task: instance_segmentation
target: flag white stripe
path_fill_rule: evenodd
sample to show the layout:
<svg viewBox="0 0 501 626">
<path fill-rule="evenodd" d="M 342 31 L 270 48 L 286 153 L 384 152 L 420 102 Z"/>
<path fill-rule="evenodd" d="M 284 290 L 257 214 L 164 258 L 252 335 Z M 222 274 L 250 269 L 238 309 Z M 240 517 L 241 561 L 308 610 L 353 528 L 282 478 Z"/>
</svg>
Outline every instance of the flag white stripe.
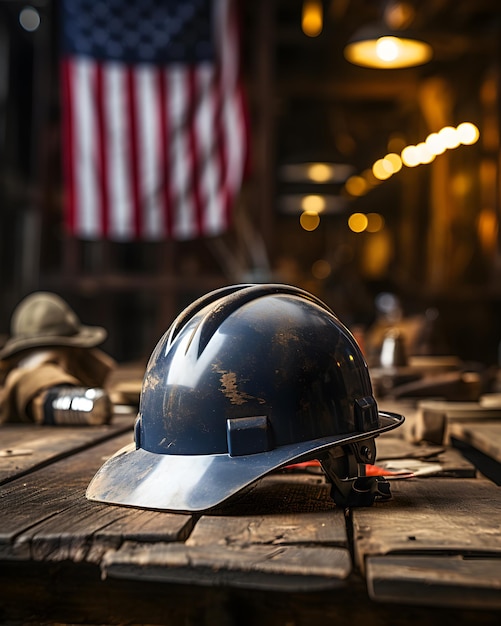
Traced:
<svg viewBox="0 0 501 626">
<path fill-rule="evenodd" d="M 244 163 L 244 155 L 241 148 L 242 143 L 244 139 L 243 129 L 244 125 L 243 114 L 238 96 L 235 94 L 230 98 L 223 98 L 224 103 L 223 116 L 225 131 L 225 141 L 227 148 L 228 161 L 227 166 L 227 173 L 225 185 L 230 191 L 232 195 L 237 191 L 241 182 Z"/>
<path fill-rule="evenodd" d="M 92 239 L 100 235 L 99 200 L 96 193 L 97 189 L 96 171 L 94 166 L 96 159 L 96 147 L 94 139 L 97 135 L 94 104 L 91 97 L 93 92 L 94 70 L 94 65 L 92 61 L 85 59 L 80 59 L 74 63 L 71 74 L 74 107 L 72 118 L 79 121 L 75 126 L 73 163 L 76 189 L 76 227 L 83 237 Z"/>
<path fill-rule="evenodd" d="M 204 205 L 204 230 L 211 234 L 217 233 L 224 229 L 224 218 L 221 200 L 218 196 L 218 188 L 220 169 L 219 161 L 214 154 L 218 147 L 216 143 L 216 134 L 214 125 L 215 115 L 213 87 L 215 69 L 213 65 L 205 64 L 198 70 L 200 90 L 203 94 L 196 118 L 196 132 L 199 142 L 200 184 L 202 201 Z"/>
<path fill-rule="evenodd" d="M 232 195 L 237 191 L 241 183 L 244 164 L 244 151 L 241 146 L 245 144 L 245 122 L 240 94 L 238 90 L 238 69 L 239 63 L 237 29 L 230 0 L 220 0 L 220 7 L 221 13 L 219 24 L 223 29 L 224 35 L 221 39 L 221 83 L 223 108 L 223 118 L 226 132 L 224 140 L 227 150 L 228 159 L 226 180 L 223 182 Z"/>
<path fill-rule="evenodd" d="M 130 158 L 128 142 L 128 125 L 126 113 L 126 90 L 125 79 L 126 69 L 124 65 L 119 63 L 109 63 L 105 66 L 106 118 L 106 125 L 105 129 L 108 154 L 108 182 L 110 209 L 110 238 L 118 240 L 127 240 L 133 235 L 132 219 L 133 209 L 130 170 Z"/>
<path fill-rule="evenodd" d="M 191 166 L 190 162 L 188 130 L 186 119 L 189 106 L 188 97 L 188 70 L 180 64 L 172 67 L 168 77 L 168 92 L 170 116 L 169 121 L 171 128 L 171 166 L 174 207 L 173 233 L 175 238 L 182 239 L 188 239 L 193 236 L 195 224 L 195 211 L 190 183 L 190 176 Z"/>
<path fill-rule="evenodd" d="M 143 226 L 143 234 L 146 239 L 158 239 L 165 235 L 165 228 L 160 203 L 161 199 L 160 194 L 161 183 L 160 172 L 159 147 L 158 143 L 159 139 L 158 118 L 156 105 L 159 100 L 156 90 L 156 82 L 155 69 L 151 66 L 142 65 L 137 71 L 137 84 L 139 144 L 139 177 L 141 188 L 140 196 L 142 205 L 141 209 Z"/>
</svg>

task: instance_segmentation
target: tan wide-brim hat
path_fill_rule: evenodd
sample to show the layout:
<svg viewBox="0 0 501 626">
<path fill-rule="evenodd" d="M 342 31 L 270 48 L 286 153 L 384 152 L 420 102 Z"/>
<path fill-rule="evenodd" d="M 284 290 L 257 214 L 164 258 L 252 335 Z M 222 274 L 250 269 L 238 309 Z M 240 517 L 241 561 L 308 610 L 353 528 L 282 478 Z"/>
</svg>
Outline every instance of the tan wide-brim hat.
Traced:
<svg viewBox="0 0 501 626">
<path fill-rule="evenodd" d="M 83 325 L 75 313 L 63 299 L 57 295 L 49 292 L 36 292 L 29 295 L 20 302 L 13 313 L 11 321 L 11 335 L 0 351 L 0 359 L 5 359 L 27 349 L 42 347 L 51 347 L 68 346 L 89 348 L 97 346 L 107 338 L 107 331 L 104 327 Z"/>
</svg>

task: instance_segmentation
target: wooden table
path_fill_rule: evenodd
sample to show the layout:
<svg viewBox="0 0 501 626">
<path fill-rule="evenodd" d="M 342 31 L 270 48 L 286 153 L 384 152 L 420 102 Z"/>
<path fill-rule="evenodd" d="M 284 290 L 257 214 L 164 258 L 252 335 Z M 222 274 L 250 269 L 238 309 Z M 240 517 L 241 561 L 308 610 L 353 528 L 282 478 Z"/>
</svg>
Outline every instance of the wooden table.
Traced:
<svg viewBox="0 0 501 626">
<path fill-rule="evenodd" d="M 0 426 L 0 623 L 15 624 L 67 623 L 110 624 L 239 624 L 280 625 L 366 623 L 372 625 L 427 624 L 501 624 L 501 490 L 479 474 L 457 451 L 447 446 L 414 445 L 390 433 L 378 439 L 378 462 L 391 464 L 405 457 L 407 465 L 426 468 L 423 476 L 392 481 L 392 500 L 345 512 L 333 505 L 324 477 L 317 470 L 275 473 L 262 481 L 258 487 L 237 502 L 209 514 L 193 515 L 127 508 L 86 501 L 85 490 L 95 472 L 109 456 L 132 439 L 133 415 L 116 416 L 110 426 L 91 428 L 18 425 Z"/>
</svg>

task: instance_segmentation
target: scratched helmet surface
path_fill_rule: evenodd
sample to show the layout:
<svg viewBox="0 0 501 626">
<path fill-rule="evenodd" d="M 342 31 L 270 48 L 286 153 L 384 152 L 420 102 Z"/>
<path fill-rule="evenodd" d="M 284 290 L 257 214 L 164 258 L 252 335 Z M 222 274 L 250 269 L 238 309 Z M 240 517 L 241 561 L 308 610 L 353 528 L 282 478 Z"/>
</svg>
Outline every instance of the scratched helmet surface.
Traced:
<svg viewBox="0 0 501 626">
<path fill-rule="evenodd" d="M 212 508 L 270 472 L 293 462 L 320 457 L 328 448 L 370 438 L 401 424 L 403 417 L 378 411 L 365 359 L 351 333 L 325 304 L 306 291 L 287 285 L 233 285 L 210 293 L 196 301 L 181 313 L 157 344 L 148 362 L 143 382 L 138 417 L 135 427 L 135 443 L 117 452 L 97 473 L 86 491 L 88 499 L 139 507 L 181 511 L 198 511 Z"/>
</svg>

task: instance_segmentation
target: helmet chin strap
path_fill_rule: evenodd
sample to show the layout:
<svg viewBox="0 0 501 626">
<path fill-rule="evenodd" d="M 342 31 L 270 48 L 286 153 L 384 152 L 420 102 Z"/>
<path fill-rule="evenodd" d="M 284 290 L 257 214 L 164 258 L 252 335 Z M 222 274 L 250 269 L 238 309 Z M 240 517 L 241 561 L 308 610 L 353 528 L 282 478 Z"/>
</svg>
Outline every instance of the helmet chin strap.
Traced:
<svg viewBox="0 0 501 626">
<path fill-rule="evenodd" d="M 360 464 L 373 463 L 376 456 L 376 448 L 374 439 L 369 439 L 358 442 L 329 449 L 325 457 L 321 459 L 321 465 L 331 484 L 331 496 L 337 505 L 344 508 L 352 507 L 371 506 L 375 500 L 386 500 L 391 497 L 390 484 L 385 478 L 377 476 L 366 476 L 360 473 Z"/>
</svg>

